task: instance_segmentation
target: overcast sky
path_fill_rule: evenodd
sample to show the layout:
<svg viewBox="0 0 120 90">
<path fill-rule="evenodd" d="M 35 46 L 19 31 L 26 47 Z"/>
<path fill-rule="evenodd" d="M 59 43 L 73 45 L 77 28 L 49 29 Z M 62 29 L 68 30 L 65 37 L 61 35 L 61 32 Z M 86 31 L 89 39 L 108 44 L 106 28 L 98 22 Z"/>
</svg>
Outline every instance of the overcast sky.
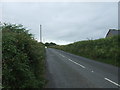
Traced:
<svg viewBox="0 0 120 90">
<path fill-rule="evenodd" d="M 58 44 L 66 44 L 71 43 L 77 41 L 85 40 L 90 39 L 95 39 L 104 38 L 109 29 L 117 29 L 118 27 L 118 3 L 116 2 L 91 2 L 83 2 L 85 3 L 79 2 L 67 2 L 61 3 L 49 2 L 42 2 L 36 3 L 38 2 L 32 3 L 27 2 L 21 3 L 19 2 L 17 3 L 8 2 L 10 3 L 5 2 L 7 3 L 2 3 L 2 21 L 4 22 L 11 23 L 22 24 L 29 29 L 30 29 L 30 33 L 34 34 L 34 36 L 38 41 L 39 39 L 39 25 L 42 24 L 43 41 L 46 42 L 54 42 Z"/>
</svg>

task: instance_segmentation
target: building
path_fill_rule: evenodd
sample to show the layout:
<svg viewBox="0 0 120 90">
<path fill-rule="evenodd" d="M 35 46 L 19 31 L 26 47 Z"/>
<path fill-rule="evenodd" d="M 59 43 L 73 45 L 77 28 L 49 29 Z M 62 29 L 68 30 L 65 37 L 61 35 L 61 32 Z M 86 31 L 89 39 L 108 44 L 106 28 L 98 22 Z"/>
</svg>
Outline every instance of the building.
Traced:
<svg viewBox="0 0 120 90">
<path fill-rule="evenodd" d="M 113 29 L 109 29 L 108 34 L 107 32 L 106 37 L 112 37 L 110 36 L 120 35 L 120 30 Z"/>
</svg>

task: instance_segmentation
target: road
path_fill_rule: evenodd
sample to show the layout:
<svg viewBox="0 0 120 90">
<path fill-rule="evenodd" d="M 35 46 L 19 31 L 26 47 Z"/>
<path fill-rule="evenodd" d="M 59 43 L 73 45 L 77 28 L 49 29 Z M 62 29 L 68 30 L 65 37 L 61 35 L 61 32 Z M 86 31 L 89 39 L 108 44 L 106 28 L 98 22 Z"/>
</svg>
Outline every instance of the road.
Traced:
<svg viewBox="0 0 120 90">
<path fill-rule="evenodd" d="M 118 68 L 111 65 L 106 64 L 102 63 L 92 60 L 79 56 L 75 55 L 59 50 L 50 48 L 46 48 L 46 67 L 47 65 L 46 77 L 48 81 L 48 85 L 47 83 L 46 88 L 120 88 L 120 84 L 118 82 Z"/>
</svg>

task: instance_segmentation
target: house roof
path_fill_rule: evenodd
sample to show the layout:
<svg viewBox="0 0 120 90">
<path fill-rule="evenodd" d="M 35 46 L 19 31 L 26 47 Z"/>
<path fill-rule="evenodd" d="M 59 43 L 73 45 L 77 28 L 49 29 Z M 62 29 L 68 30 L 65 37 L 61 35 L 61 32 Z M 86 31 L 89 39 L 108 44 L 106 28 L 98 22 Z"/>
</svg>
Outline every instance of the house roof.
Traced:
<svg viewBox="0 0 120 90">
<path fill-rule="evenodd" d="M 120 30 L 113 29 L 109 29 L 108 33 L 107 33 L 106 37 L 110 34 L 115 35 L 119 35 L 120 34 Z"/>
</svg>

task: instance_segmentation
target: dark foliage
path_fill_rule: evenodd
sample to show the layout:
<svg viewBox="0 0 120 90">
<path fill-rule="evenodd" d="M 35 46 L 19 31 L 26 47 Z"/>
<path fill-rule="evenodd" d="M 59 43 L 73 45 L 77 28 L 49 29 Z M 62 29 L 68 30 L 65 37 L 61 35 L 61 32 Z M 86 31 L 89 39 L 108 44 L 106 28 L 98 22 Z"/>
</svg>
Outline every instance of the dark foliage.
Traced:
<svg viewBox="0 0 120 90">
<path fill-rule="evenodd" d="M 106 63 L 111 64 L 116 66 L 120 66 L 120 59 L 119 61 L 120 55 L 119 56 L 120 52 L 120 46 L 119 48 L 120 40 L 120 36 L 112 36 L 114 37 L 105 38 L 96 40 L 92 40 L 82 41 L 77 42 L 67 45 L 58 46 L 54 46 L 53 48 L 60 49 L 74 54 L 89 58 L 95 60 Z"/>
<path fill-rule="evenodd" d="M 44 87 L 45 83 L 44 75 L 44 65 L 45 53 L 44 46 L 43 44 L 36 41 L 32 36 L 32 34 L 29 34 L 27 30 L 21 25 L 11 24 L 4 24 L 1 26 L 2 30 L 2 66 L 2 82 L 3 88 L 40 88 Z"/>
<path fill-rule="evenodd" d="M 56 44 L 52 42 L 48 43 L 47 41 L 45 44 L 45 46 L 55 46 Z"/>
</svg>

